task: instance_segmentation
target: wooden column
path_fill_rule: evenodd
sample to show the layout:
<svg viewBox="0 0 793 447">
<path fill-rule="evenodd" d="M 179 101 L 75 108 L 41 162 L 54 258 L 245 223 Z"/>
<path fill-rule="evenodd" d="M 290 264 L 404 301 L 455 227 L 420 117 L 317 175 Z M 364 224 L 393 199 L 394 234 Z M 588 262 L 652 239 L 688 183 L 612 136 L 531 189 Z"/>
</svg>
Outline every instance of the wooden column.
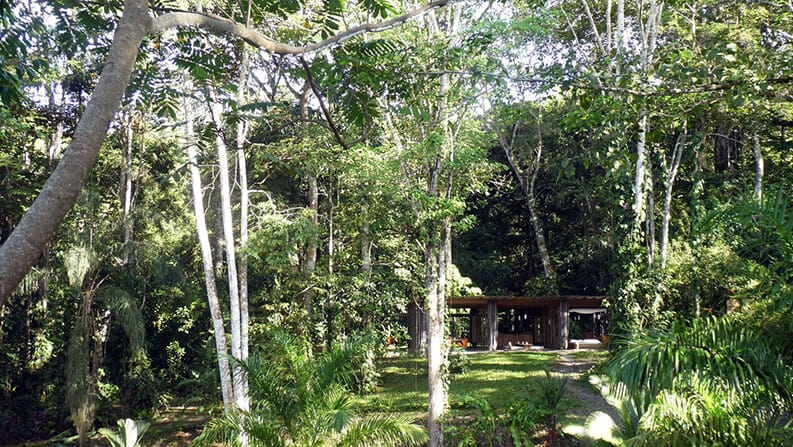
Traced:
<svg viewBox="0 0 793 447">
<path fill-rule="evenodd" d="M 559 335 L 560 349 L 567 349 L 568 345 L 568 330 L 569 308 L 568 302 L 566 298 L 562 298 L 560 302 L 559 307 Z"/>
<path fill-rule="evenodd" d="M 474 344 L 480 345 L 484 345 L 485 341 L 484 337 L 482 335 L 482 317 L 478 308 L 471 308 L 470 313 L 471 327 L 469 336 L 471 340 Z"/>
<path fill-rule="evenodd" d="M 425 352 L 427 341 L 427 322 L 426 312 L 412 301 L 408 305 L 408 334 L 410 338 L 408 342 L 408 348 L 411 355 L 420 355 Z"/>
<path fill-rule="evenodd" d="M 490 300 L 488 303 L 488 310 L 487 314 L 488 318 L 488 330 L 489 334 L 488 339 L 488 347 L 491 352 L 497 350 L 498 328 L 498 312 L 497 305 L 495 300 Z"/>
</svg>

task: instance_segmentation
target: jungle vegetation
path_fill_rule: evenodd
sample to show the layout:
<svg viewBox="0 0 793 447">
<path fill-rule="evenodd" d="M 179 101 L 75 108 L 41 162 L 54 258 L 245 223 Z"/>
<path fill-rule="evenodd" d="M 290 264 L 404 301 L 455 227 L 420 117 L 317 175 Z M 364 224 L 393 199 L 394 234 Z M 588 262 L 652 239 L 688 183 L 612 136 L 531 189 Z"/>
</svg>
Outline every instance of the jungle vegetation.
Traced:
<svg viewBox="0 0 793 447">
<path fill-rule="evenodd" d="M 194 0 L 28 1 L 0 3 L 0 427 L 0 444 L 49 439 L 68 431 L 83 446 L 98 427 L 132 427 L 176 401 L 203 404 L 214 417 L 198 441 L 257 445 L 443 445 L 449 371 L 446 298 L 459 295 L 602 295 L 609 298 L 610 354 L 599 383 L 623 417 L 605 433 L 593 433 L 599 414 L 575 433 L 614 445 L 790 445 L 793 398 L 793 203 L 793 7 L 789 0 L 565 0 L 480 1 Z M 357 412 L 354 393 L 376 393 L 384 339 L 407 343 L 406 313 L 411 304 L 427 311 L 427 400 L 419 419 Z"/>
</svg>

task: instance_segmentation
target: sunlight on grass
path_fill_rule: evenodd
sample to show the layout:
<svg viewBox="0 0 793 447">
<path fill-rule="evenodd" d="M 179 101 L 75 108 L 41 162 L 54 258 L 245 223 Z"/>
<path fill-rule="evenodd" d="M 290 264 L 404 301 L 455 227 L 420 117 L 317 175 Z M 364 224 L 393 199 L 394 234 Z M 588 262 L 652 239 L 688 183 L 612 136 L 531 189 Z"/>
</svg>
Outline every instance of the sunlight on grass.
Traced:
<svg viewBox="0 0 793 447">
<path fill-rule="evenodd" d="M 488 400 L 494 409 L 504 408 L 517 399 L 525 397 L 536 389 L 535 380 L 544 376 L 543 368 L 551 365 L 556 359 L 556 354 L 540 352 L 512 352 L 510 353 L 484 353 L 471 355 L 472 367 L 466 374 L 453 376 L 449 391 L 452 404 L 465 394 L 475 394 Z M 387 411 L 422 416 L 426 411 L 428 397 L 427 392 L 427 374 L 426 357 L 405 358 L 387 359 L 382 361 L 382 385 L 380 391 L 375 394 L 361 397 L 363 409 L 380 413 Z"/>
</svg>

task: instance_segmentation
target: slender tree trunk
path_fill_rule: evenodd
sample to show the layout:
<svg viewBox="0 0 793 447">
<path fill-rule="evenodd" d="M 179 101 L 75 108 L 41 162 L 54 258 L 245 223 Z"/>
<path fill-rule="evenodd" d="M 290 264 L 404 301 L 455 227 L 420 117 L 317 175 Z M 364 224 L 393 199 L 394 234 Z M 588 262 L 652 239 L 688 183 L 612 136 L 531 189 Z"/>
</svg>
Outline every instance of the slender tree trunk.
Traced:
<svg viewBox="0 0 793 447">
<path fill-rule="evenodd" d="M 648 245 L 648 265 L 652 266 L 654 259 L 655 238 L 654 215 L 653 207 L 647 205 L 647 201 L 653 202 L 652 191 L 652 164 L 649 159 L 646 138 L 649 131 L 649 112 L 643 107 L 640 113 L 635 182 L 634 187 L 634 211 L 635 215 L 634 234 L 640 238 L 642 220 L 644 217 L 647 228 L 645 237 L 650 238 Z M 642 20 L 642 8 L 637 8 L 637 20 L 641 25 L 641 44 L 640 63 L 643 76 L 648 76 L 653 59 L 657 38 L 657 30 L 660 22 L 663 3 L 656 0 L 651 0 L 648 17 L 645 24 Z M 649 188 L 651 194 L 645 195 Z"/>
<path fill-rule="evenodd" d="M 648 124 L 648 119 L 646 111 L 643 111 L 639 122 L 639 129 L 638 140 L 636 148 L 637 158 L 636 162 L 634 188 L 634 203 L 633 207 L 634 215 L 634 233 L 640 233 L 643 218 L 646 200 L 645 195 L 645 183 L 647 176 L 645 171 L 646 167 L 646 139 Z"/>
<path fill-rule="evenodd" d="M 51 164 L 61 155 L 61 149 L 63 142 L 64 125 L 63 118 L 59 109 L 59 105 L 56 104 L 55 95 L 51 86 L 47 87 L 48 92 L 50 112 L 55 115 L 55 128 L 50 136 L 50 143 L 48 149 L 48 159 Z"/>
<path fill-rule="evenodd" d="M 213 100 L 211 106 L 211 110 L 216 129 L 215 145 L 217 150 L 220 187 L 221 206 L 224 240 L 226 252 L 226 262 L 229 290 L 231 338 L 231 353 L 234 358 L 241 359 L 242 355 L 241 330 L 241 316 L 234 231 L 231 204 L 231 192 L 229 173 L 228 153 L 222 132 L 223 119 L 222 106 Z M 247 387 L 243 384 L 247 379 L 241 366 L 235 363 L 232 367 L 232 380 L 235 406 L 242 409 L 247 407 L 248 398 L 244 391 Z"/>
<path fill-rule="evenodd" d="M 497 137 L 506 157 L 511 170 L 516 178 L 526 199 L 530 215 L 530 221 L 543 268 L 544 276 L 554 288 L 556 283 L 556 273 L 551 260 L 544 235 L 544 229 L 536 208 L 535 186 L 541 163 L 543 150 L 541 128 L 541 117 L 538 115 L 538 144 L 534 151 L 534 158 L 526 167 L 522 166 L 516 156 L 514 148 L 515 137 L 520 123 L 515 124 L 511 141 L 507 142 L 506 138 L 501 132 L 497 132 Z"/>
<path fill-rule="evenodd" d="M 427 289 L 428 323 L 428 389 L 429 396 L 428 415 L 429 447 L 443 447 L 442 419 L 447 402 L 447 387 L 443 373 L 447 358 L 448 341 L 445 336 L 445 309 L 446 303 L 445 291 L 447 260 L 446 255 L 446 236 L 450 237 L 451 218 L 446 217 L 440 224 L 440 230 L 437 224 L 433 224 L 425 250 L 425 285 Z M 453 137 L 448 128 L 448 96 L 450 88 L 449 75 L 445 73 L 440 76 L 438 114 L 438 121 L 444 132 L 444 141 L 430 174 L 430 181 L 427 195 L 435 200 L 440 200 L 439 182 L 444 168 L 444 159 L 449 148 L 449 140 Z M 456 34 L 459 16 L 447 9 L 447 35 L 453 38 Z M 434 14 L 430 14 L 428 18 L 430 22 L 430 30 L 439 31 L 440 27 Z M 436 237 L 440 243 L 434 242 Z"/>
<path fill-rule="evenodd" d="M 606 21 L 606 48 L 610 55 L 614 48 L 612 33 L 612 12 L 613 0 L 607 0 L 606 5 L 605 17 Z"/>
<path fill-rule="evenodd" d="M 311 225 L 315 230 L 315 234 L 318 234 L 319 224 L 319 191 L 317 174 L 311 171 L 308 175 L 308 203 L 311 214 Z M 316 238 L 312 238 L 307 244 L 304 263 L 304 271 L 307 281 L 312 281 L 311 277 L 315 273 L 318 256 L 318 244 Z M 311 93 L 311 88 L 310 83 L 306 81 L 303 86 L 300 96 L 301 130 L 302 132 L 301 138 L 305 138 L 308 127 L 309 114 L 308 103 Z M 313 315 L 313 304 L 316 294 L 315 288 L 310 283 L 303 294 L 304 306 L 309 318 Z"/>
<path fill-rule="evenodd" d="M 606 56 L 606 47 L 604 47 L 595 20 L 588 2 L 588 0 L 580 0 L 583 5 L 593 33 L 596 45 L 600 51 L 601 57 Z"/>
<path fill-rule="evenodd" d="M 617 0 L 617 6 L 616 29 L 616 37 L 615 42 L 618 55 L 621 55 L 623 51 L 625 42 L 625 8 L 624 6 L 625 0 Z"/>
<path fill-rule="evenodd" d="M 238 172 L 238 183 L 240 187 L 240 236 L 239 240 L 240 252 L 238 275 L 239 288 L 241 361 L 247 362 L 249 354 L 249 320 L 248 285 L 248 238 L 249 193 L 248 186 L 246 157 L 244 152 L 247 130 L 247 122 L 241 114 L 237 117 L 236 149 Z M 246 101 L 249 72 L 249 55 L 244 44 L 241 41 L 240 71 L 239 75 L 237 104 L 240 108 Z M 239 404 L 240 411 L 249 411 L 248 381 L 246 376 L 241 382 L 241 396 Z M 252 1 L 247 1 L 248 8 L 246 12 L 246 27 L 250 26 L 250 18 Z M 242 433 L 241 445 L 248 445 L 247 434 Z"/>
<path fill-rule="evenodd" d="M 213 248 L 215 265 L 214 266 L 216 276 L 222 276 L 224 273 L 225 254 L 224 247 L 223 218 L 222 205 L 219 192 L 214 184 L 215 178 L 215 173 L 211 172 L 207 181 L 210 186 L 210 197 L 208 201 L 208 205 L 213 213 L 213 226 L 211 235 L 214 246 Z"/>
<path fill-rule="evenodd" d="M 333 187 L 332 180 L 329 181 L 328 202 L 328 241 L 327 245 L 328 253 L 328 265 L 327 267 L 329 275 L 333 275 L 334 271 L 335 240 L 334 217 L 335 205 L 333 195 Z"/>
<path fill-rule="evenodd" d="M 308 198 L 311 224 L 315 231 L 319 229 L 319 193 L 318 180 L 316 174 L 310 173 L 308 180 Z M 316 269 L 318 249 L 317 240 L 313 236 L 307 245 L 305 258 L 304 271 L 306 277 L 310 282 L 312 276 Z M 316 292 L 313 286 L 309 286 L 304 294 L 304 306 L 309 318 L 313 313 L 313 304 L 316 294 Z"/>
<path fill-rule="evenodd" d="M 661 269 L 665 269 L 668 255 L 669 231 L 669 227 L 671 219 L 671 207 L 673 188 L 687 138 L 687 130 L 685 122 L 683 129 L 676 142 L 672 157 L 671 165 L 667 174 L 667 178 L 665 192 L 660 251 L 660 265 Z"/>
<path fill-rule="evenodd" d="M 201 176 L 198 166 L 196 142 L 193 129 L 193 118 L 191 106 L 187 99 L 185 103 L 186 123 L 186 133 L 188 160 L 191 175 L 192 185 L 193 205 L 196 223 L 197 235 L 202 256 L 205 283 L 210 313 L 213 325 L 215 344 L 218 360 L 218 367 L 223 401 L 226 414 L 230 413 L 234 407 L 233 389 L 227 349 L 225 328 L 220 304 L 217 293 L 215 273 L 209 234 L 206 223 L 203 201 L 203 194 Z"/>
<path fill-rule="evenodd" d="M 532 164 L 530 179 L 528 183 L 528 188 L 523 190 L 526 195 L 531 218 L 530 217 L 534 231 L 537 245 L 546 278 L 554 289 L 556 288 L 556 273 L 550 258 L 544 234 L 544 230 L 536 209 L 536 203 L 535 186 L 537 177 L 541 166 L 543 147 L 541 125 L 541 112 L 538 112 L 537 121 L 537 127 L 538 143 L 535 152 L 535 158 Z"/>
<path fill-rule="evenodd" d="M 647 195 L 647 206 L 645 211 L 646 241 L 648 256 L 648 266 L 652 267 L 655 263 L 655 247 L 656 243 L 655 220 L 654 215 L 655 211 L 654 196 L 654 183 L 651 166 L 650 162 L 648 161 L 647 177 L 646 181 Z"/>
<path fill-rule="evenodd" d="M 131 213 L 132 205 L 132 158 L 134 142 L 133 119 L 133 113 L 130 109 L 128 120 L 126 127 L 126 139 L 124 147 L 122 151 L 122 162 L 124 171 L 122 176 L 123 180 L 123 192 L 122 211 L 124 232 L 122 245 L 123 261 L 123 265 L 127 265 L 129 261 L 131 247 L 132 229 Z"/>
<path fill-rule="evenodd" d="M 757 131 L 755 130 L 753 134 L 753 150 L 755 161 L 754 197 L 758 202 L 762 202 L 762 184 L 764 172 L 764 162 Z"/>
<path fill-rule="evenodd" d="M 366 197 L 363 197 L 361 205 L 361 213 L 363 222 L 361 228 L 361 273 L 368 274 L 372 272 L 372 265 L 371 252 L 373 243 L 371 238 L 370 219 L 368 208 L 368 201 Z"/>
</svg>

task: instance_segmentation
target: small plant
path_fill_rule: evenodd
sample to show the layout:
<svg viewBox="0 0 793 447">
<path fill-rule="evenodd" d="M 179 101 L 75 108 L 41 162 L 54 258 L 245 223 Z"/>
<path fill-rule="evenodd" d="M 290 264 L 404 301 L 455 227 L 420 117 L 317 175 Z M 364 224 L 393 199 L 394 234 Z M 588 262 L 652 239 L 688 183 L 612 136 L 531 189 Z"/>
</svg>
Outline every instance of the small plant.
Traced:
<svg viewBox="0 0 793 447">
<path fill-rule="evenodd" d="M 565 389 L 569 378 L 559 376 L 555 376 L 545 367 L 545 378 L 538 382 L 540 388 L 541 398 L 541 402 L 544 407 L 551 412 L 550 429 L 550 445 L 552 445 L 556 439 L 557 429 L 557 420 L 558 418 L 557 409 L 565 393 Z"/>
<path fill-rule="evenodd" d="M 472 368 L 472 362 L 465 350 L 458 346 L 452 344 L 449 352 L 448 369 L 450 374 L 465 374 Z"/>
<path fill-rule="evenodd" d="M 541 393 L 542 405 L 549 410 L 556 410 L 560 402 L 564 395 L 566 386 L 568 381 L 568 378 L 551 373 L 549 369 L 544 367 L 545 378 L 538 381 Z"/>
<path fill-rule="evenodd" d="M 504 425 L 508 428 L 514 447 L 528 447 L 533 445 L 531 441 L 530 433 L 534 433 L 537 429 L 537 421 L 546 415 L 545 411 L 538 408 L 531 402 L 527 400 L 519 400 L 508 407 L 503 418 Z"/>
<path fill-rule="evenodd" d="M 464 394 L 458 403 L 461 408 L 472 409 L 477 413 L 471 421 L 458 429 L 456 434 L 459 438 L 459 446 L 476 446 L 480 445 L 493 446 L 498 445 L 497 441 L 499 437 L 498 428 L 501 424 L 501 421 L 498 415 L 493 409 L 487 400 L 481 397 L 470 394 Z"/>
<path fill-rule="evenodd" d="M 517 447 L 528 447 L 532 446 L 530 433 L 536 432 L 537 420 L 545 414 L 530 402 L 525 400 L 518 400 L 508 407 L 505 413 L 501 415 L 494 410 L 486 399 L 474 395 L 466 394 L 461 397 L 457 407 L 475 411 L 473 418 L 458 417 L 451 423 L 445 423 L 444 428 L 450 444 L 460 447 L 496 446 L 507 445 Z"/>
<path fill-rule="evenodd" d="M 136 447 L 140 446 L 140 440 L 149 428 L 150 424 L 144 421 L 137 421 L 127 418 L 125 419 L 119 419 L 117 423 L 119 430 L 118 434 L 108 428 L 100 428 L 98 432 L 105 437 L 112 447 Z"/>
</svg>

